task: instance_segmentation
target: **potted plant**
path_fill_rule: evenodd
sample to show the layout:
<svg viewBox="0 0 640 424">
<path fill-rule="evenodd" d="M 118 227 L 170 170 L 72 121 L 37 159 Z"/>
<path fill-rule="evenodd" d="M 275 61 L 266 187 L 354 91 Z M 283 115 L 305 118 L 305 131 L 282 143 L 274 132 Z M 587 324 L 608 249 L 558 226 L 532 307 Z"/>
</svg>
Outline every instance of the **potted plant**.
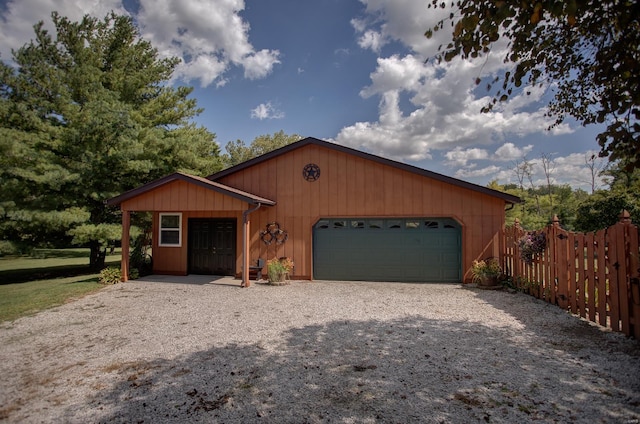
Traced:
<svg viewBox="0 0 640 424">
<path fill-rule="evenodd" d="M 480 286 L 489 287 L 498 285 L 498 277 L 503 273 L 498 260 L 494 257 L 482 260 L 474 260 L 472 266 L 471 272 L 472 276 L 472 281 Z"/>
<path fill-rule="evenodd" d="M 269 283 L 275 285 L 286 284 L 294 267 L 294 262 L 290 258 L 286 257 L 282 257 L 280 258 L 274 258 L 267 261 L 267 271 Z"/>
</svg>

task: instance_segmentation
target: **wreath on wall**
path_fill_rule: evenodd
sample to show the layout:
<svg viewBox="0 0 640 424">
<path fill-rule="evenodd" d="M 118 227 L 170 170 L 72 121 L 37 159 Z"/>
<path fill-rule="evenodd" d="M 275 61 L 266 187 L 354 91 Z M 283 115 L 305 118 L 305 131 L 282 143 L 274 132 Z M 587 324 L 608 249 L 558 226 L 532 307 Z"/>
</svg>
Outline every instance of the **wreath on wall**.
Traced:
<svg viewBox="0 0 640 424">
<path fill-rule="evenodd" d="M 267 224 L 265 229 L 260 234 L 261 239 L 266 246 L 270 245 L 274 242 L 279 245 L 285 243 L 288 238 L 288 233 L 280 228 L 280 226 L 277 222 L 273 222 Z"/>
</svg>

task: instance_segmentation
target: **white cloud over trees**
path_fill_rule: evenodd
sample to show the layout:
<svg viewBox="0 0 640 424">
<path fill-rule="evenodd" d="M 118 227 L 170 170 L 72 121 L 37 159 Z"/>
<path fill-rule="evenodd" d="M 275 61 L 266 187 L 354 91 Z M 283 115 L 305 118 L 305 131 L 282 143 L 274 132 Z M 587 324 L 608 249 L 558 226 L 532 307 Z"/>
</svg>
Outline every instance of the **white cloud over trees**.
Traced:
<svg viewBox="0 0 640 424">
<path fill-rule="evenodd" d="M 138 11 L 134 17 L 144 38 L 150 41 L 163 57 L 175 56 L 183 59 L 174 76 L 188 83 L 196 80 L 202 88 L 211 85 L 221 86 L 227 84 L 226 74 L 233 65 L 244 69 L 244 78 L 259 79 L 269 75 L 280 61 L 280 51 L 267 49 L 256 50 L 249 40 L 250 25 L 239 15 L 246 5 L 243 0 L 216 1 L 212 0 L 140 0 Z M 0 53 L 3 60 L 10 60 L 12 48 L 18 48 L 33 37 L 32 25 L 41 20 L 50 23 L 50 13 L 55 10 L 72 20 L 79 20 L 86 14 L 101 18 L 111 11 L 121 14 L 128 14 L 120 0 L 102 0 L 98 2 L 90 0 L 65 1 L 45 0 L 22 0 L 8 2 L 0 26 Z"/>
</svg>

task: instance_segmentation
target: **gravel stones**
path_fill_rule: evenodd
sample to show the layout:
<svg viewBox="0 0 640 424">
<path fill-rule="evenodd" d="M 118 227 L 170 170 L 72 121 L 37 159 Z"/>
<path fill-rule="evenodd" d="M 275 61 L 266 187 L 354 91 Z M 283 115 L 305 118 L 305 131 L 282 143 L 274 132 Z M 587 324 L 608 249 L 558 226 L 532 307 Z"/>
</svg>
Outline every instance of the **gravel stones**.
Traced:
<svg viewBox="0 0 640 424">
<path fill-rule="evenodd" d="M 479 422 L 640 422 L 640 342 L 602 329 L 532 297 L 500 291 L 484 291 L 457 285 L 345 282 L 298 282 L 276 287 L 258 283 L 247 289 L 239 288 L 239 280 L 154 276 L 104 288 L 99 292 L 36 315 L 0 325 L 0 419 L 9 422 L 135 422 L 139 423 L 218 422 L 268 423 Z"/>
</svg>

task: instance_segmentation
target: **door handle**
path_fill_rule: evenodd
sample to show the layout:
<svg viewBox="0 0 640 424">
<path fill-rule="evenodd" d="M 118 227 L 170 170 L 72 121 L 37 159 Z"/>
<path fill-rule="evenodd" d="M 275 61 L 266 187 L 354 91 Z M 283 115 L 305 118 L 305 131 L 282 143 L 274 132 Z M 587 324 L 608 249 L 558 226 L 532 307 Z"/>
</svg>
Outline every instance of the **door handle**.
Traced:
<svg viewBox="0 0 640 424">
<path fill-rule="evenodd" d="M 216 247 L 213 247 L 212 249 L 212 253 L 215 254 L 216 254 Z"/>
</svg>

